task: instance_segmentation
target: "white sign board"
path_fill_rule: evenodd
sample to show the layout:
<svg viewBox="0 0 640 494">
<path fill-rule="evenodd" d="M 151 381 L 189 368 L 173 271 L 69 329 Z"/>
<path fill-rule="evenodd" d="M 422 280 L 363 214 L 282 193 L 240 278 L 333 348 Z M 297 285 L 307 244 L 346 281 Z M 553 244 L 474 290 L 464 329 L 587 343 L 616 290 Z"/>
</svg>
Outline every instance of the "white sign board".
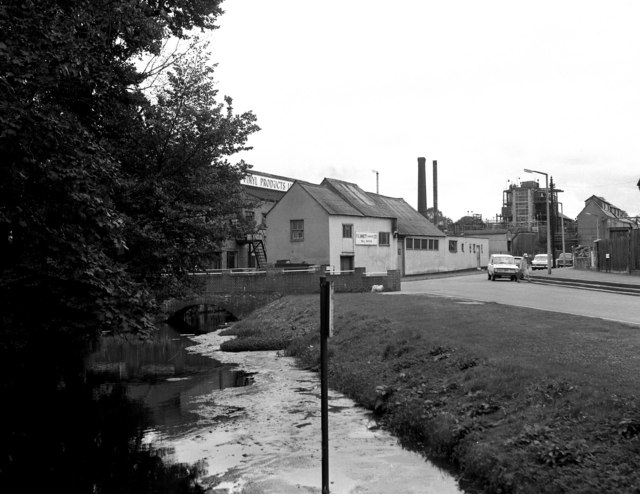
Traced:
<svg viewBox="0 0 640 494">
<path fill-rule="evenodd" d="M 285 192 L 293 185 L 293 182 L 288 181 L 259 175 L 250 174 L 240 181 L 242 184 L 255 187 L 263 188 Z"/>
<path fill-rule="evenodd" d="M 378 233 L 373 233 L 355 232 L 355 245 L 378 245 Z"/>
</svg>

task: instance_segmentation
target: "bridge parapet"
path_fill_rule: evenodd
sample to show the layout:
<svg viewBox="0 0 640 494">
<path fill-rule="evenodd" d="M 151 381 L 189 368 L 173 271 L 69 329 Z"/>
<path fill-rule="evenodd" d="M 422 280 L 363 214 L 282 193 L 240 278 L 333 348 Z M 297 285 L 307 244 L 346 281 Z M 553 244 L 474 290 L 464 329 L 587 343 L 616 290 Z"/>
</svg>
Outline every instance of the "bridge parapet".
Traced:
<svg viewBox="0 0 640 494">
<path fill-rule="evenodd" d="M 196 286 L 197 294 L 180 300 L 171 300 L 164 303 L 164 310 L 168 315 L 173 314 L 190 306 L 202 304 L 216 305 L 227 310 L 239 318 L 283 295 L 297 294 L 320 293 L 320 276 L 326 276 L 329 281 L 334 281 L 334 292 L 369 292 L 374 285 L 382 286 L 384 291 L 398 291 L 402 288 L 400 270 L 390 270 L 385 273 L 366 273 L 365 267 L 346 272 L 326 272 L 324 265 L 309 269 L 299 270 L 270 269 L 262 271 L 231 271 L 198 274 Z"/>
<path fill-rule="evenodd" d="M 334 281 L 334 292 L 362 292 L 371 291 L 372 285 L 383 285 L 385 291 L 399 291 L 401 286 L 400 270 L 390 270 L 384 273 L 366 273 L 365 268 L 360 268 L 347 272 L 326 272 L 324 265 L 313 268 L 301 270 L 271 269 L 260 271 L 226 272 L 218 274 L 202 276 L 206 286 L 206 293 L 271 293 L 276 292 L 284 294 L 319 293 L 320 287 L 319 280 L 320 276 L 326 276 L 328 280 Z"/>
</svg>

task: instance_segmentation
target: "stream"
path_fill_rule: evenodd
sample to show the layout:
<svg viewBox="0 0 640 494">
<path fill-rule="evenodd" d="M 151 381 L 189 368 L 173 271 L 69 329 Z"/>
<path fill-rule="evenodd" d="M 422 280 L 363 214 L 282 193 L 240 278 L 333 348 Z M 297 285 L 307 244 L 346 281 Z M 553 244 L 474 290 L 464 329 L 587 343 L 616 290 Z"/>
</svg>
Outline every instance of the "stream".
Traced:
<svg viewBox="0 0 640 494">
<path fill-rule="evenodd" d="M 211 357 L 225 364 L 235 364 L 254 379 L 251 385 L 243 387 L 228 387 L 221 390 L 202 390 L 201 394 L 191 396 L 192 411 L 199 416 L 197 427 L 178 433 L 158 428 L 148 436 L 158 446 L 169 452 L 170 459 L 176 462 L 199 463 L 203 470 L 202 484 L 221 494 L 256 494 L 321 493 L 320 381 L 317 373 L 297 369 L 292 358 L 279 356 L 277 352 L 255 352 L 227 353 L 218 351 L 220 343 L 226 339 L 216 332 L 194 337 L 198 345 L 188 348 L 190 352 Z M 387 493 L 429 493 L 450 494 L 463 492 L 453 477 L 418 455 L 402 448 L 394 437 L 379 428 L 369 413 L 341 394 L 329 391 L 329 466 L 330 492 L 334 494 Z"/>
<path fill-rule="evenodd" d="M 255 494 L 322 493 L 321 461 L 320 386 L 318 373 L 297 369 L 294 360 L 275 351 L 229 353 L 220 351 L 219 346 L 227 337 L 219 335 L 220 319 L 212 323 L 201 316 L 196 317 L 196 329 L 204 334 L 181 334 L 168 325 L 162 325 L 155 341 L 131 346 L 115 342 L 105 345 L 92 361 L 92 369 L 127 384 L 127 395 L 150 411 L 151 422 L 143 432 L 143 443 L 160 455 L 165 463 L 197 466 L 198 483 L 212 494 Z M 329 390 L 329 468 L 330 490 L 331 494 L 350 494 L 429 493 L 446 494 L 463 493 L 455 478 L 415 453 L 403 449 L 394 437 L 378 427 L 369 412 L 341 394 Z"/>
</svg>

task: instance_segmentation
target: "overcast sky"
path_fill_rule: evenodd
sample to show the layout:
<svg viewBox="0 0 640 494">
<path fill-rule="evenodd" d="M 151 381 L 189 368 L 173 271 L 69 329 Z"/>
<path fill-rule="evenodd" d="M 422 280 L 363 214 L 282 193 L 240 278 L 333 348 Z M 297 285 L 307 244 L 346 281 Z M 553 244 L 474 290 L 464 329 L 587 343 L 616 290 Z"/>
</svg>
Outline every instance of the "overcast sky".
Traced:
<svg viewBox="0 0 640 494">
<path fill-rule="evenodd" d="M 538 179 L 544 187 L 544 176 L 524 173 L 524 167 L 549 173 L 558 187 L 566 216 L 576 217 L 589 196 L 597 194 L 632 215 L 640 214 L 640 97 L 640 2 L 631 0 L 516 1 L 372 0 L 225 0 L 212 45 L 219 91 L 233 97 L 236 111 L 253 110 L 262 129 L 249 140 L 254 149 L 241 156 L 257 170 L 317 183 L 326 177 L 354 182 L 367 191 L 376 192 L 376 169 L 381 194 L 402 198 L 417 208 L 417 157 L 427 158 L 427 206 L 433 206 L 432 160 L 438 160 L 438 207 L 454 221 L 471 211 L 493 220 L 502 207 L 502 192 L 511 182 Z"/>
</svg>

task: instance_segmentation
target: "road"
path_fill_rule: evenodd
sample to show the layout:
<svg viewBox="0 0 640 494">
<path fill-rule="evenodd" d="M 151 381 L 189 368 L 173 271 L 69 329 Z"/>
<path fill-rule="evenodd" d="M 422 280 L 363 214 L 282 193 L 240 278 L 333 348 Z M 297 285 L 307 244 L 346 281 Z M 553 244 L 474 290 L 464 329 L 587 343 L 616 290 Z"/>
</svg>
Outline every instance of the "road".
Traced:
<svg viewBox="0 0 640 494">
<path fill-rule="evenodd" d="M 638 325 L 640 325 L 640 298 L 636 296 L 538 284 L 523 282 L 517 283 L 503 279 L 489 282 L 485 271 L 477 274 L 466 275 L 402 282 L 401 292 L 392 292 L 388 294 L 425 294 L 487 302 L 496 302 L 504 304 L 599 318 Z"/>
</svg>

